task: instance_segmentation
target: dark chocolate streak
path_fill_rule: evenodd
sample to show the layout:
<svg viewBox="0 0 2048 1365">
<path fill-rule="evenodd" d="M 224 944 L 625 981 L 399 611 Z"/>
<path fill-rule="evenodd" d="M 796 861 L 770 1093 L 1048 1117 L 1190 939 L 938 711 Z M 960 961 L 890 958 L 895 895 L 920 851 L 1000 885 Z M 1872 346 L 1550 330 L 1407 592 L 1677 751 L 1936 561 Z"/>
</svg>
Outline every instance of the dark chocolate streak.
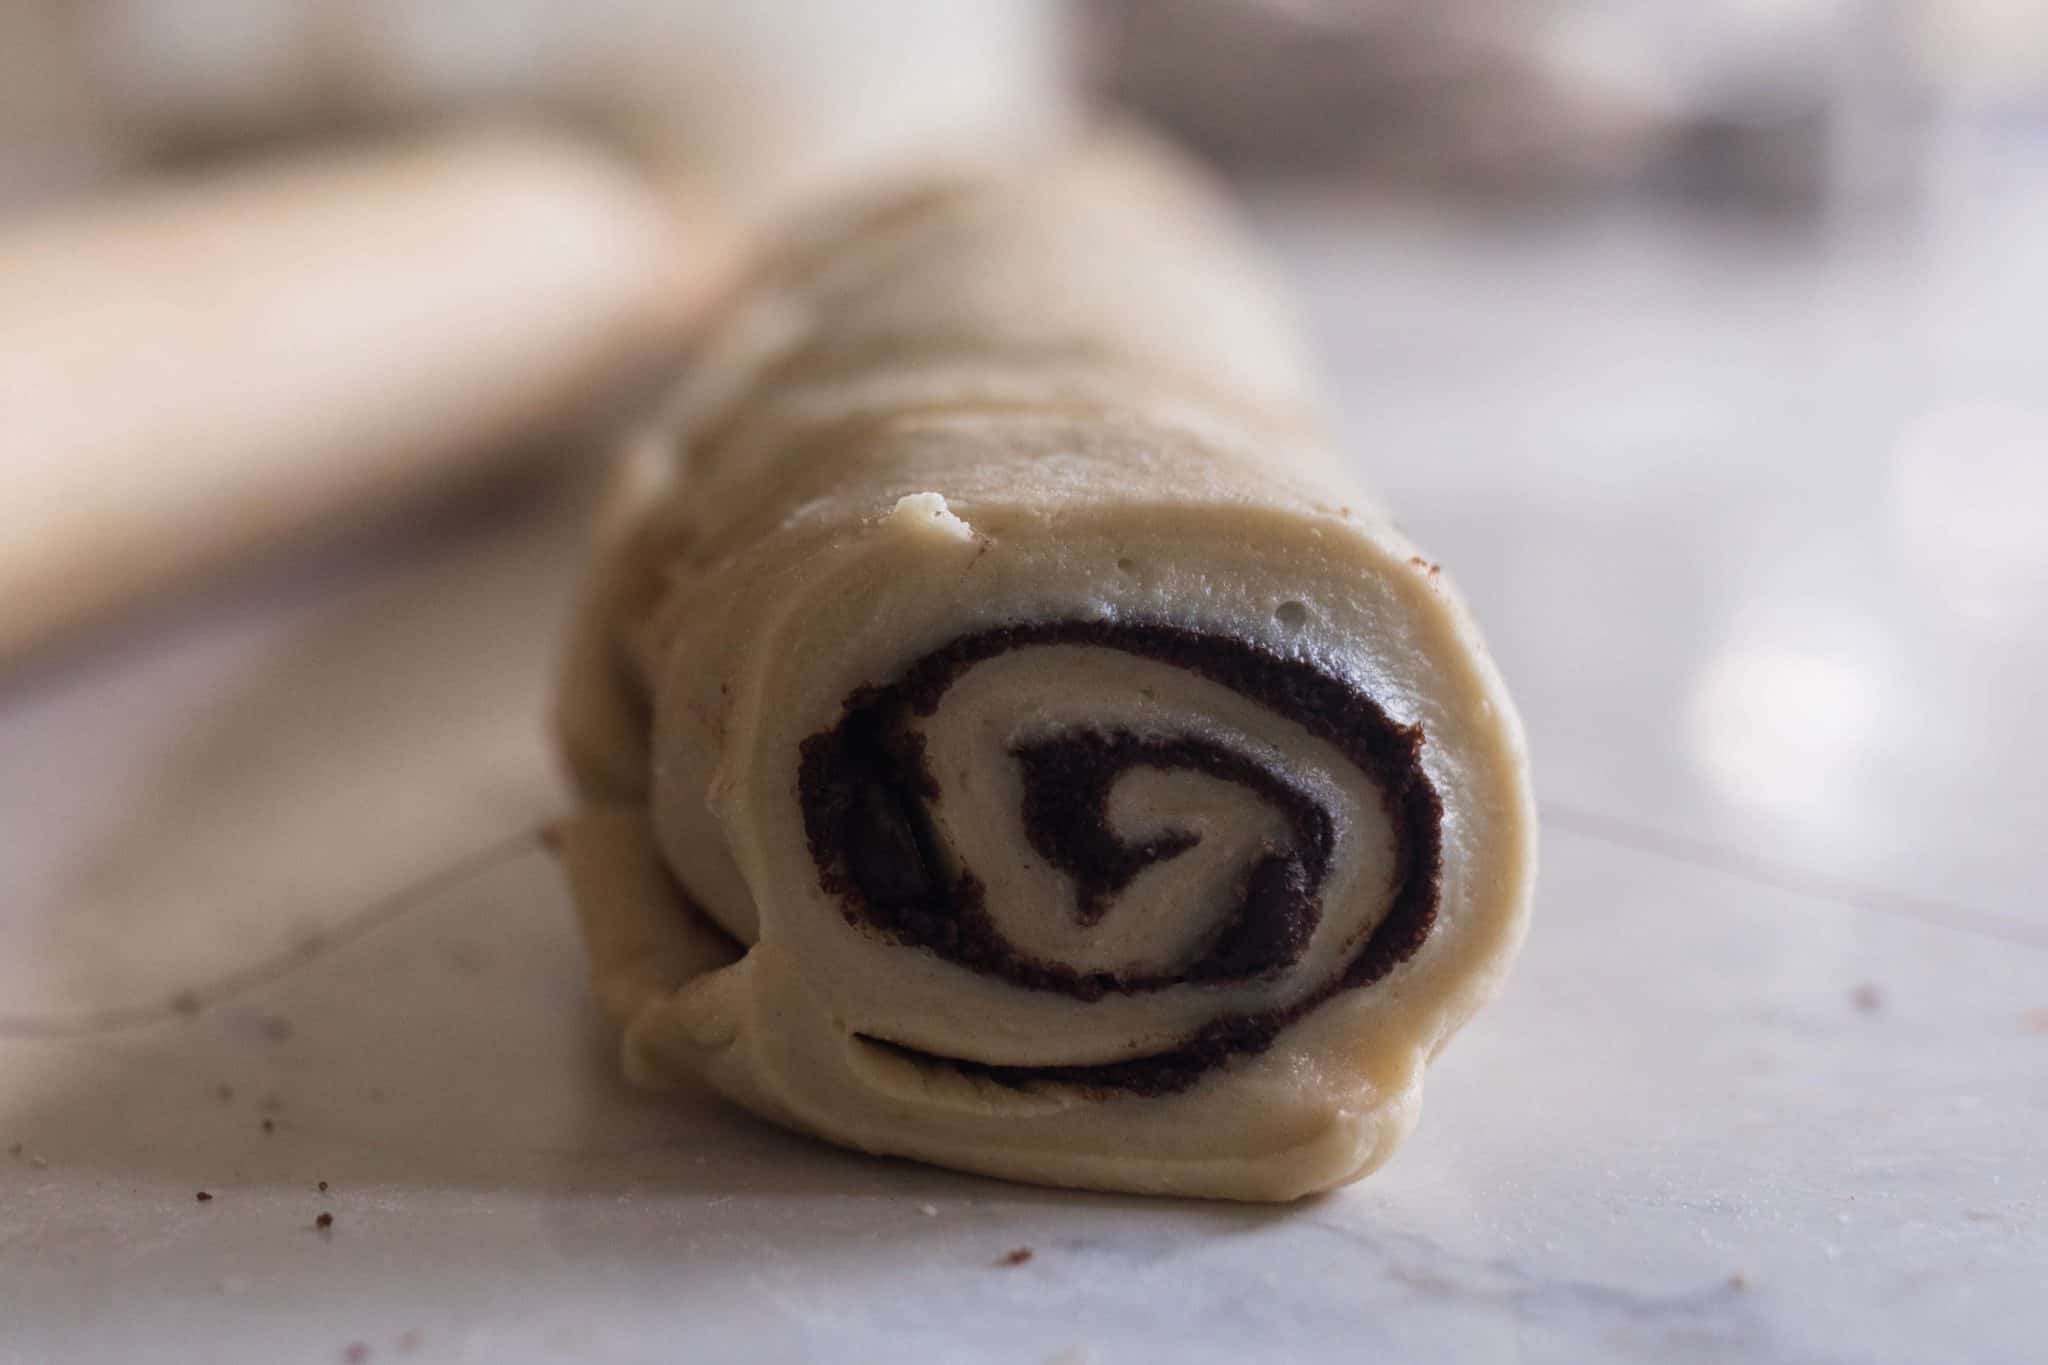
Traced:
<svg viewBox="0 0 2048 1365">
<path fill-rule="evenodd" d="M 1024 772 L 1024 829 L 1035 850 L 1074 881 L 1079 922 L 1095 923 L 1139 871 L 1192 848 L 1198 836 L 1173 830 L 1132 846 L 1110 829 L 1106 804 L 1117 779 L 1135 767 L 1194 770 L 1246 787 L 1285 816 L 1291 834 L 1286 847 L 1269 847 L 1250 868 L 1236 909 L 1201 957 L 1179 973 L 1153 976 L 1086 973 L 1024 954 L 1007 940 L 986 910 L 983 884 L 968 869 L 949 876 L 922 810 L 939 792 L 910 716 L 933 716 L 950 685 L 973 666 L 1014 649 L 1061 644 L 1111 649 L 1184 669 L 1257 702 L 1332 744 L 1376 784 L 1394 836 L 1397 863 L 1389 909 L 1339 974 L 1282 1009 L 1215 1019 L 1169 1050 L 1113 1063 L 1072 1066 L 1000 1066 L 935 1056 L 879 1039 L 867 1040 L 890 1051 L 1012 1086 L 1058 1081 L 1104 1092 L 1162 1094 L 1181 1090 L 1233 1056 L 1263 1051 L 1287 1026 L 1340 991 L 1372 984 L 1417 950 L 1434 924 L 1440 884 L 1442 804 L 1421 766 L 1422 731 L 1395 723 L 1376 702 L 1332 674 L 1242 641 L 1166 625 L 1069 621 L 1013 625 L 964 636 L 917 660 L 896 683 L 858 689 L 846 699 L 841 722 L 803 743 L 798 784 L 809 846 L 823 889 L 840 899 L 848 919 L 1024 989 L 1060 992 L 1084 1001 L 1199 982 L 1241 981 L 1295 962 L 1315 929 L 1334 837 L 1332 818 L 1308 792 L 1247 756 L 1195 737 L 1147 738 L 1120 732 L 1082 731 L 1021 745 L 1013 752 Z"/>
<path fill-rule="evenodd" d="M 1022 770 L 1024 827 L 1030 844 L 1049 864 L 1068 874 L 1075 884 L 1077 921 L 1086 926 L 1100 922 L 1112 898 L 1144 869 L 1195 847 L 1200 836 L 1184 831 L 1168 831 L 1139 845 L 1126 844 L 1114 834 L 1107 810 L 1112 787 L 1130 769 L 1191 770 L 1240 785 L 1262 797 L 1288 817 L 1294 840 L 1289 851 L 1270 850 L 1251 872 L 1239 908 L 1212 951 L 1190 969 L 1189 976 L 1227 980 L 1289 965 L 1306 945 L 1321 914 L 1312 891 L 1323 879 L 1334 840 L 1331 817 L 1311 796 L 1245 756 L 1198 738 L 1154 739 L 1119 733 L 1078 732 L 1013 748 Z"/>
</svg>

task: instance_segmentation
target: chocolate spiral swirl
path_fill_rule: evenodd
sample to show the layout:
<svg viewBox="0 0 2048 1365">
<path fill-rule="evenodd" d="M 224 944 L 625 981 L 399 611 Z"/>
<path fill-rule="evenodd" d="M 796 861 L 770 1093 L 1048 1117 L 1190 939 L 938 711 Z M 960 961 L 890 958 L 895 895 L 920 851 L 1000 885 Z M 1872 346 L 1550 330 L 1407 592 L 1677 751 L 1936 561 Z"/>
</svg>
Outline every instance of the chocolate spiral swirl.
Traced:
<svg viewBox="0 0 2048 1365">
<path fill-rule="evenodd" d="M 984 885 L 970 867 L 949 868 L 924 808 L 940 791 L 912 718 L 934 716 L 947 690 L 973 666 L 1016 649 L 1068 644 L 1117 651 L 1187 671 L 1254 701 L 1334 746 L 1377 790 L 1395 842 L 1391 902 L 1339 971 L 1279 1009 L 1217 1017 L 1171 1048 L 1138 1058 L 1088 1065 L 1010 1066 L 938 1057 L 874 1039 L 879 1045 L 1013 1086 L 1052 1081 L 1104 1092 L 1163 1094 L 1187 1088 L 1215 1065 L 1267 1048 L 1284 1028 L 1335 994 L 1375 982 L 1419 949 L 1435 922 L 1442 865 L 1442 802 L 1423 770 L 1421 728 L 1400 725 L 1357 687 L 1314 666 L 1237 639 L 1161 624 L 1061 621 L 1007 626 L 963 636 L 915 661 L 893 684 L 858 689 L 846 698 L 840 722 L 802 745 L 799 788 L 808 845 L 822 888 L 839 900 L 850 922 L 1025 990 L 1062 993 L 1082 1002 L 1194 984 L 1244 981 L 1282 971 L 1298 960 L 1323 915 L 1321 894 L 1337 834 L 1335 817 L 1308 788 L 1248 755 L 1201 737 L 1142 735 L 1123 730 L 1073 730 L 1016 744 L 1009 750 L 1021 770 L 1023 831 L 1035 853 L 1072 881 L 1076 924 L 1095 925 L 1140 872 L 1193 849 L 1200 836 L 1172 828 L 1131 844 L 1112 830 L 1107 810 L 1114 785 L 1135 770 L 1190 771 L 1242 787 L 1280 814 L 1288 831 L 1284 844 L 1268 844 L 1247 869 L 1236 904 L 1192 964 L 1172 973 L 1085 971 L 1030 955 L 1008 940 L 986 909 Z"/>
</svg>

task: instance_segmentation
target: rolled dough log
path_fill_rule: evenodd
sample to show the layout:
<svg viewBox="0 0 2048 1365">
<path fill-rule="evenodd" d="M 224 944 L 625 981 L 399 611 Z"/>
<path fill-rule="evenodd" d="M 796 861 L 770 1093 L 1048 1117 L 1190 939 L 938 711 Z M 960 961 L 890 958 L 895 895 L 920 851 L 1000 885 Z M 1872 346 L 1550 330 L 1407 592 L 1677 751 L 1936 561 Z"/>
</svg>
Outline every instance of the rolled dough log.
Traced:
<svg viewBox="0 0 2048 1365">
<path fill-rule="evenodd" d="M 1379 1166 L 1415 1122 L 1424 1065 L 1494 989 L 1521 940 L 1534 876 L 1534 818 L 1521 729 L 1501 681 L 1447 579 L 1393 527 L 1319 433 L 1310 364 L 1260 263 L 1199 179 L 1149 140 L 1117 132 L 1001 175 L 940 185 L 811 224 L 770 263 L 699 361 L 672 423 L 646 436 L 625 461 L 568 663 L 559 728 L 583 798 L 566 857 L 600 996 L 623 1023 L 629 1073 L 652 1084 L 696 1076 L 761 1115 L 847 1145 L 1031 1182 L 1272 1201 L 1338 1186 Z"/>
</svg>

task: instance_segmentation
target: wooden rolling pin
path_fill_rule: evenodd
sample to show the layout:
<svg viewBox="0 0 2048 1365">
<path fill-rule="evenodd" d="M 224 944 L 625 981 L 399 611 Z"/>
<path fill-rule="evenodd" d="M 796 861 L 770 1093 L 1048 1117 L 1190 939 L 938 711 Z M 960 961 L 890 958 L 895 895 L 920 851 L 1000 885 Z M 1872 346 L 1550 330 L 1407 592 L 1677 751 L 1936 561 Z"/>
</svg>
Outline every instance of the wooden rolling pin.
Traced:
<svg viewBox="0 0 2048 1365">
<path fill-rule="evenodd" d="M 729 239 L 691 219 L 606 154 L 554 134 L 501 128 L 233 173 L 0 230 L 0 661 L 20 654 L 141 595 L 323 523 L 477 475 L 526 435 L 562 425 L 645 366 L 670 358 L 730 260 Z"/>
</svg>

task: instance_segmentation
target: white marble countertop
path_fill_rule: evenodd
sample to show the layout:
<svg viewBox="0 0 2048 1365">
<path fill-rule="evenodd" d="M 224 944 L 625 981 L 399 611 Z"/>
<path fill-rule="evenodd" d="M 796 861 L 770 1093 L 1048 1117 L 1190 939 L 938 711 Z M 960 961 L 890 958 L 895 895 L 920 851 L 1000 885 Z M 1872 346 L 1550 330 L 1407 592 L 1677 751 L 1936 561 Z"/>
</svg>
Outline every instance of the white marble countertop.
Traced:
<svg viewBox="0 0 2048 1365">
<path fill-rule="evenodd" d="M 20 678 L 0 691 L 0 1361 L 1327 1361 L 2022 1362 L 2048 1348 L 2048 907 L 2036 858 L 2048 818 L 2048 174 L 2005 169 L 1994 184 L 1960 171 L 1913 221 L 1884 229 L 1709 221 L 1649 210 L 1504 216 L 1293 202 L 1262 213 L 1298 275 L 1335 368 L 1358 457 L 1473 599 L 1529 721 L 1547 824 L 1537 922 L 1510 988 L 1432 1071 L 1421 1126 L 1391 1166 L 1361 1186 L 1291 1209 L 1253 1209 L 1057 1194 L 864 1158 L 784 1135 L 706 1100 L 649 1100 L 617 1081 L 612 1041 L 587 1000 L 562 890 L 532 831 L 559 803 L 536 722 L 574 540 L 575 508 L 544 491 L 225 588 Z"/>
</svg>

